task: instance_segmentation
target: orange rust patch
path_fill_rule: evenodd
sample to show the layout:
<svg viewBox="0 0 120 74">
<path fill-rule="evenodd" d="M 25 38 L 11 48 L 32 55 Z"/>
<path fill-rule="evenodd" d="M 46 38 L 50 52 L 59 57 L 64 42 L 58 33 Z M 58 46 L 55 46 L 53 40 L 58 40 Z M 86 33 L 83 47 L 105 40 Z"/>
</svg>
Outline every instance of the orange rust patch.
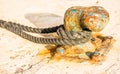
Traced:
<svg viewBox="0 0 120 74">
<path fill-rule="evenodd" d="M 48 49 L 44 49 L 40 51 L 40 53 L 39 51 L 37 55 L 40 56 L 45 56 L 51 53 L 50 52 Z"/>
<path fill-rule="evenodd" d="M 105 60 L 106 58 L 106 56 L 103 56 L 104 52 L 105 54 L 109 52 L 111 45 L 112 47 L 113 41 L 115 39 L 111 38 L 110 38 L 106 36 L 104 36 L 100 33 L 94 33 L 93 36 L 95 39 L 95 41 L 92 41 L 92 43 L 96 49 L 93 50 L 97 52 L 98 52 L 102 55 L 98 55 L 97 56 L 92 54 L 89 58 L 85 53 L 88 52 L 84 50 L 84 46 L 82 49 L 77 46 L 63 46 L 59 47 L 55 46 L 48 48 L 45 49 L 40 51 L 38 54 L 38 56 L 42 57 L 47 56 L 52 58 L 49 60 L 58 61 L 59 61 L 63 59 L 63 60 L 75 62 L 79 62 L 88 61 L 93 64 L 98 63 Z M 64 49 L 64 53 L 60 53 L 60 52 L 56 50 L 60 49 L 62 48 Z M 99 36 L 103 38 L 101 38 L 97 37 Z M 94 51 L 89 51 L 92 52 Z"/>
<path fill-rule="evenodd" d="M 106 59 L 106 57 L 104 56 L 92 56 L 92 59 L 91 57 L 90 63 L 95 64 L 96 62 L 96 64 L 102 61 L 105 61 Z"/>
</svg>

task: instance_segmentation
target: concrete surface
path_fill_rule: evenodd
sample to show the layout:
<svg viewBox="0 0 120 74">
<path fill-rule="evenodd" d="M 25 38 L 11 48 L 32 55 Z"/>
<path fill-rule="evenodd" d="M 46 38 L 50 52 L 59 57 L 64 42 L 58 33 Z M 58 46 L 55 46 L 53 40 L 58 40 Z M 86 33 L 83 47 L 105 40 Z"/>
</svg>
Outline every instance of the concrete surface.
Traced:
<svg viewBox="0 0 120 74">
<path fill-rule="evenodd" d="M 113 36 L 116 40 L 116 41 L 113 48 L 111 50 L 107 56 L 107 60 L 101 64 L 99 65 L 95 65 L 83 63 L 78 63 L 62 61 L 51 63 L 45 64 L 47 63 L 42 60 L 46 58 L 40 58 L 36 56 L 40 50 L 44 49 L 44 47 L 45 45 L 40 44 L 36 44 L 26 40 L 4 29 L 1 29 L 0 27 L 0 74 L 120 74 L 120 19 L 120 0 L 0 0 L 0 19 L 4 20 L 9 21 L 17 22 L 25 25 L 35 27 L 35 25 L 29 22 L 24 16 L 28 13 L 54 13 L 58 15 L 63 16 L 65 12 L 66 9 L 72 6 L 87 6 L 98 5 L 102 6 L 106 9 L 107 9 L 110 14 L 110 21 L 108 25 L 102 32 L 104 34 Z"/>
</svg>

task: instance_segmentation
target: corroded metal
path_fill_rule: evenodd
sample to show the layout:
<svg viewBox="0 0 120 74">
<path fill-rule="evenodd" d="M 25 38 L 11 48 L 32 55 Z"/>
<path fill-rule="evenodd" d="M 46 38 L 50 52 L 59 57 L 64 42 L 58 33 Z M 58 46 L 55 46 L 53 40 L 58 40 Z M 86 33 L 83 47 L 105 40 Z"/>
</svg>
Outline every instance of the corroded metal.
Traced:
<svg viewBox="0 0 120 74">
<path fill-rule="evenodd" d="M 2 20 L 0 20 L 0 27 L 4 28 L 11 31 L 20 36 L 31 41 L 36 43 L 49 44 L 55 44 L 55 45 L 42 52 L 41 50 L 40 52 L 40 56 L 42 53 L 42 55 L 47 52 L 47 54 L 51 54 L 51 57 L 55 59 L 63 59 L 67 60 L 80 62 L 88 60 L 92 60 L 92 62 L 99 62 L 103 60 L 108 52 L 109 52 L 110 48 L 112 45 L 114 41 L 114 39 L 110 36 L 105 36 L 101 34 L 98 34 L 98 32 L 102 31 L 105 27 L 107 24 L 109 20 L 109 14 L 103 7 L 99 6 L 83 7 L 79 6 L 75 6 L 70 8 L 66 11 L 64 18 L 64 25 L 48 28 L 34 28 L 26 26 L 11 22 L 7 22 Z M 41 38 L 35 37 L 24 32 L 28 32 L 44 34 L 56 32 L 58 36 L 57 37 L 49 38 Z M 94 33 L 94 34 L 92 33 L 93 31 Z M 47 20 L 46 21 L 47 23 Z"/>
<path fill-rule="evenodd" d="M 105 57 L 108 52 L 109 52 L 112 45 L 114 41 L 114 39 L 110 36 L 105 36 L 101 34 L 98 34 L 98 32 L 102 31 L 105 27 L 107 24 L 109 20 L 109 14 L 103 7 L 99 6 L 83 7 L 79 6 L 75 6 L 70 8 L 66 11 L 64 18 L 64 26 L 65 30 L 69 31 L 80 32 L 84 31 L 85 30 L 89 30 L 95 33 L 93 35 L 92 33 L 93 39 L 90 40 L 92 41 L 89 41 L 83 44 L 80 44 L 72 46 L 61 46 L 57 47 L 55 52 L 54 53 L 54 59 L 65 59 L 65 60 L 81 62 L 83 61 L 90 60 L 92 61 L 92 63 L 100 62 L 106 59 L 105 58 Z M 55 48 L 51 48 L 50 50 L 53 49 Z M 52 51 L 51 53 L 53 53 Z"/>
<path fill-rule="evenodd" d="M 80 31 L 87 28 L 88 29 L 95 32 L 98 32 L 104 29 L 107 24 L 109 20 L 109 14 L 103 7 L 99 6 L 84 7 L 79 6 L 75 6 L 70 8 L 66 11 L 64 19 L 65 26 L 64 24 L 66 30 L 72 31 L 70 30 L 75 31 Z"/>
</svg>

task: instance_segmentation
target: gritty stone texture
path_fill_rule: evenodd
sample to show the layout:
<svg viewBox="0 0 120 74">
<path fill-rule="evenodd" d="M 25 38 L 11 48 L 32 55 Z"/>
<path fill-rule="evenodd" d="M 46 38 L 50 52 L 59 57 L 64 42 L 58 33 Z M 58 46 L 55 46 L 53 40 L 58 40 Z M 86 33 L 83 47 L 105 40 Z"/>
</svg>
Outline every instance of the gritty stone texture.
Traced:
<svg viewBox="0 0 120 74">
<path fill-rule="evenodd" d="M 74 5 L 77 6 L 89 6 L 98 5 L 102 6 L 106 9 L 107 9 L 110 14 L 110 21 L 106 28 L 101 32 L 104 34 L 109 35 L 114 37 L 116 41 L 114 44 L 114 46 L 111 50 L 107 56 L 107 60 L 101 64 L 97 65 L 93 65 L 85 62 L 83 63 L 78 63 L 63 61 L 63 60 L 58 62 L 48 63 L 46 62 L 47 58 L 46 57 L 42 58 L 38 57 L 37 55 L 40 50 L 45 49 L 44 45 L 40 44 L 36 44 L 26 40 L 4 29 L 0 29 L 0 74 L 119 74 L 120 72 L 120 48 L 119 50 L 120 44 L 120 20 L 119 22 L 120 16 L 120 1 L 118 0 L 73 0 L 28 0 L 0 0 L 0 19 L 8 21 L 8 20 L 11 21 L 16 22 L 29 26 L 35 27 L 35 25 L 31 23 L 26 19 L 25 19 L 24 15 L 28 13 L 53 13 L 62 16 L 64 15 L 66 9 Z"/>
</svg>

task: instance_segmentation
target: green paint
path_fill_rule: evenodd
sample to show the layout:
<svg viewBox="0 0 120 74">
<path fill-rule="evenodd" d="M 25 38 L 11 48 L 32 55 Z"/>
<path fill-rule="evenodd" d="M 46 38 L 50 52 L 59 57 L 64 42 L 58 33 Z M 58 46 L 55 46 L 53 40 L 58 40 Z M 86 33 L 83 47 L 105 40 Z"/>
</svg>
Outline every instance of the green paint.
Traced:
<svg viewBox="0 0 120 74">
<path fill-rule="evenodd" d="M 93 16 L 95 14 L 92 12 L 88 15 Z"/>
<path fill-rule="evenodd" d="M 76 9 L 74 9 L 73 8 L 72 13 L 76 13 Z"/>
</svg>

